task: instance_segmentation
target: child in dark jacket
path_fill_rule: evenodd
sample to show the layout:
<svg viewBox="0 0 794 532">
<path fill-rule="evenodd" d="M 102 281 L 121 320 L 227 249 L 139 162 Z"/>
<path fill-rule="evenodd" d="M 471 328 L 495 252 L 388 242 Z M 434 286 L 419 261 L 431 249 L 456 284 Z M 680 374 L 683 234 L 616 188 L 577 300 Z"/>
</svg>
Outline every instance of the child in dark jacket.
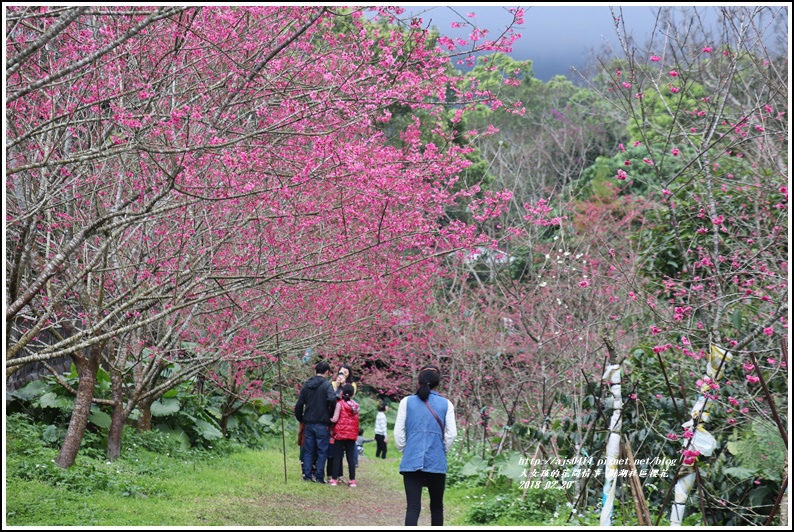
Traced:
<svg viewBox="0 0 794 532">
<path fill-rule="evenodd" d="M 359 405 L 351 399 L 354 392 L 352 385 L 346 383 L 342 388 L 342 396 L 337 402 L 335 411 L 331 421 L 336 424 L 334 430 L 333 470 L 330 485 L 335 486 L 341 473 L 343 453 L 347 456 L 347 460 L 350 478 L 349 487 L 356 487 L 355 474 L 355 448 L 359 432 Z"/>
</svg>

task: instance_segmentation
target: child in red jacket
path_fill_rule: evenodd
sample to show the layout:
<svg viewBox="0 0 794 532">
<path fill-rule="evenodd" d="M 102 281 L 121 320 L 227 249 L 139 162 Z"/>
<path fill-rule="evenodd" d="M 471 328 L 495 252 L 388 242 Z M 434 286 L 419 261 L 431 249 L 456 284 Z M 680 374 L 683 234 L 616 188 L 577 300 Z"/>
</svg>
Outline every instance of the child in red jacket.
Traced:
<svg viewBox="0 0 794 532">
<path fill-rule="evenodd" d="M 356 487 L 355 474 L 355 449 L 359 428 L 359 405 L 351 399 L 355 391 L 351 384 L 345 384 L 342 388 L 342 396 L 337 402 L 334 414 L 331 420 L 335 424 L 333 434 L 334 442 L 332 477 L 329 484 L 333 486 L 338 485 L 338 479 L 341 473 L 343 453 L 347 456 L 347 460 L 350 478 L 349 487 Z"/>
</svg>

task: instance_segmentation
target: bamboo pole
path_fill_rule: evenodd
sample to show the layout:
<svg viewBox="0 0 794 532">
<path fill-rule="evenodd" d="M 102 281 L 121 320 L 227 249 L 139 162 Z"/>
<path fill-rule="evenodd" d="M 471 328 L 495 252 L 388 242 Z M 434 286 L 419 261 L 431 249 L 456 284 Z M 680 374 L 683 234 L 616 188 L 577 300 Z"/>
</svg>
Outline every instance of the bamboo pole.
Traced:
<svg viewBox="0 0 794 532">
<path fill-rule="evenodd" d="M 510 427 L 504 426 L 502 430 L 502 433 L 498 447 L 494 456 L 494 459 L 500 455 L 503 448 L 503 445 Z M 489 486 L 492 480 L 497 465 L 495 460 L 492 466 L 485 484 L 485 487 Z"/>
<path fill-rule="evenodd" d="M 538 443 L 533 457 L 530 463 L 530 468 L 529 472 L 528 481 L 524 485 L 524 489 L 522 495 L 522 500 L 525 500 L 526 496 L 530 483 L 534 477 L 533 476 L 537 463 L 537 458 L 541 450 L 542 443 Z"/>
<path fill-rule="evenodd" d="M 642 487 L 636 467 L 633 454 L 630 443 L 624 434 L 623 441 L 623 448 L 629 471 L 629 484 L 631 491 L 639 526 L 651 526 L 651 521 L 646 500 L 643 493 Z"/>
<path fill-rule="evenodd" d="M 286 449 L 285 428 L 284 414 L 283 391 L 283 381 L 281 367 L 281 354 L 279 350 L 279 342 L 278 327 L 276 324 L 276 338 L 277 364 L 279 387 L 279 403 L 281 412 L 281 431 L 284 479 L 286 485 L 288 481 Z"/>
</svg>

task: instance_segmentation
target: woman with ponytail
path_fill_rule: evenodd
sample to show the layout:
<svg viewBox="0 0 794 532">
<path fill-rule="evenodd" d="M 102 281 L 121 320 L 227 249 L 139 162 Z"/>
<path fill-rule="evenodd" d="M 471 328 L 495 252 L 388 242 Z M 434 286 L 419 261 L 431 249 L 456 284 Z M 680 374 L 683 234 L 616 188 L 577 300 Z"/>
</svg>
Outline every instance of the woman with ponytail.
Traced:
<svg viewBox="0 0 794 532">
<path fill-rule="evenodd" d="M 343 455 L 346 455 L 350 475 L 349 486 L 356 487 L 355 474 L 355 447 L 358 436 L 359 424 L 359 406 L 352 398 L 355 392 L 352 384 L 344 384 L 341 388 L 341 396 L 337 403 L 331 422 L 335 424 L 333 437 L 335 441 L 333 453 L 333 466 L 330 485 L 336 486 L 341 475 Z"/>
<path fill-rule="evenodd" d="M 451 402 L 435 391 L 442 379 L 438 367 L 430 365 L 419 370 L 417 394 L 403 398 L 399 405 L 394 431 L 395 445 L 403 455 L 400 466 L 400 472 L 403 476 L 407 503 L 405 521 L 405 526 L 416 526 L 420 515 L 422 487 L 427 486 L 430 498 L 431 526 L 443 526 L 443 500 L 447 467 L 446 454 L 451 447 L 457 435 L 454 408 Z"/>
</svg>

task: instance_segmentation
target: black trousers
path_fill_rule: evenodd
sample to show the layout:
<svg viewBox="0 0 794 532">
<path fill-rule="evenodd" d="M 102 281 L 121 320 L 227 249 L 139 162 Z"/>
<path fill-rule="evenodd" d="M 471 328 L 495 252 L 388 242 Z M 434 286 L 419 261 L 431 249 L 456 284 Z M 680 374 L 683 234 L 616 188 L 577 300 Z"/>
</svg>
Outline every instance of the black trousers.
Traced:
<svg viewBox="0 0 794 532">
<path fill-rule="evenodd" d="M 376 458 L 380 457 L 384 459 L 386 458 L 387 449 L 387 445 L 385 441 L 385 435 L 375 434 L 375 439 L 377 448 L 376 449 Z"/>
<path fill-rule="evenodd" d="M 356 440 L 335 440 L 333 458 L 334 469 L 332 472 L 331 478 L 336 479 L 342 475 L 342 463 L 343 455 L 346 455 L 349 472 L 349 480 L 355 480 L 355 451 Z"/>
<path fill-rule="evenodd" d="M 403 472 L 404 484 L 407 504 L 406 509 L 405 526 L 417 526 L 421 508 L 421 496 L 423 487 L 427 487 L 430 499 L 431 526 L 443 526 L 443 499 L 445 487 L 445 473 L 429 473 L 421 471 L 414 472 Z"/>
</svg>

